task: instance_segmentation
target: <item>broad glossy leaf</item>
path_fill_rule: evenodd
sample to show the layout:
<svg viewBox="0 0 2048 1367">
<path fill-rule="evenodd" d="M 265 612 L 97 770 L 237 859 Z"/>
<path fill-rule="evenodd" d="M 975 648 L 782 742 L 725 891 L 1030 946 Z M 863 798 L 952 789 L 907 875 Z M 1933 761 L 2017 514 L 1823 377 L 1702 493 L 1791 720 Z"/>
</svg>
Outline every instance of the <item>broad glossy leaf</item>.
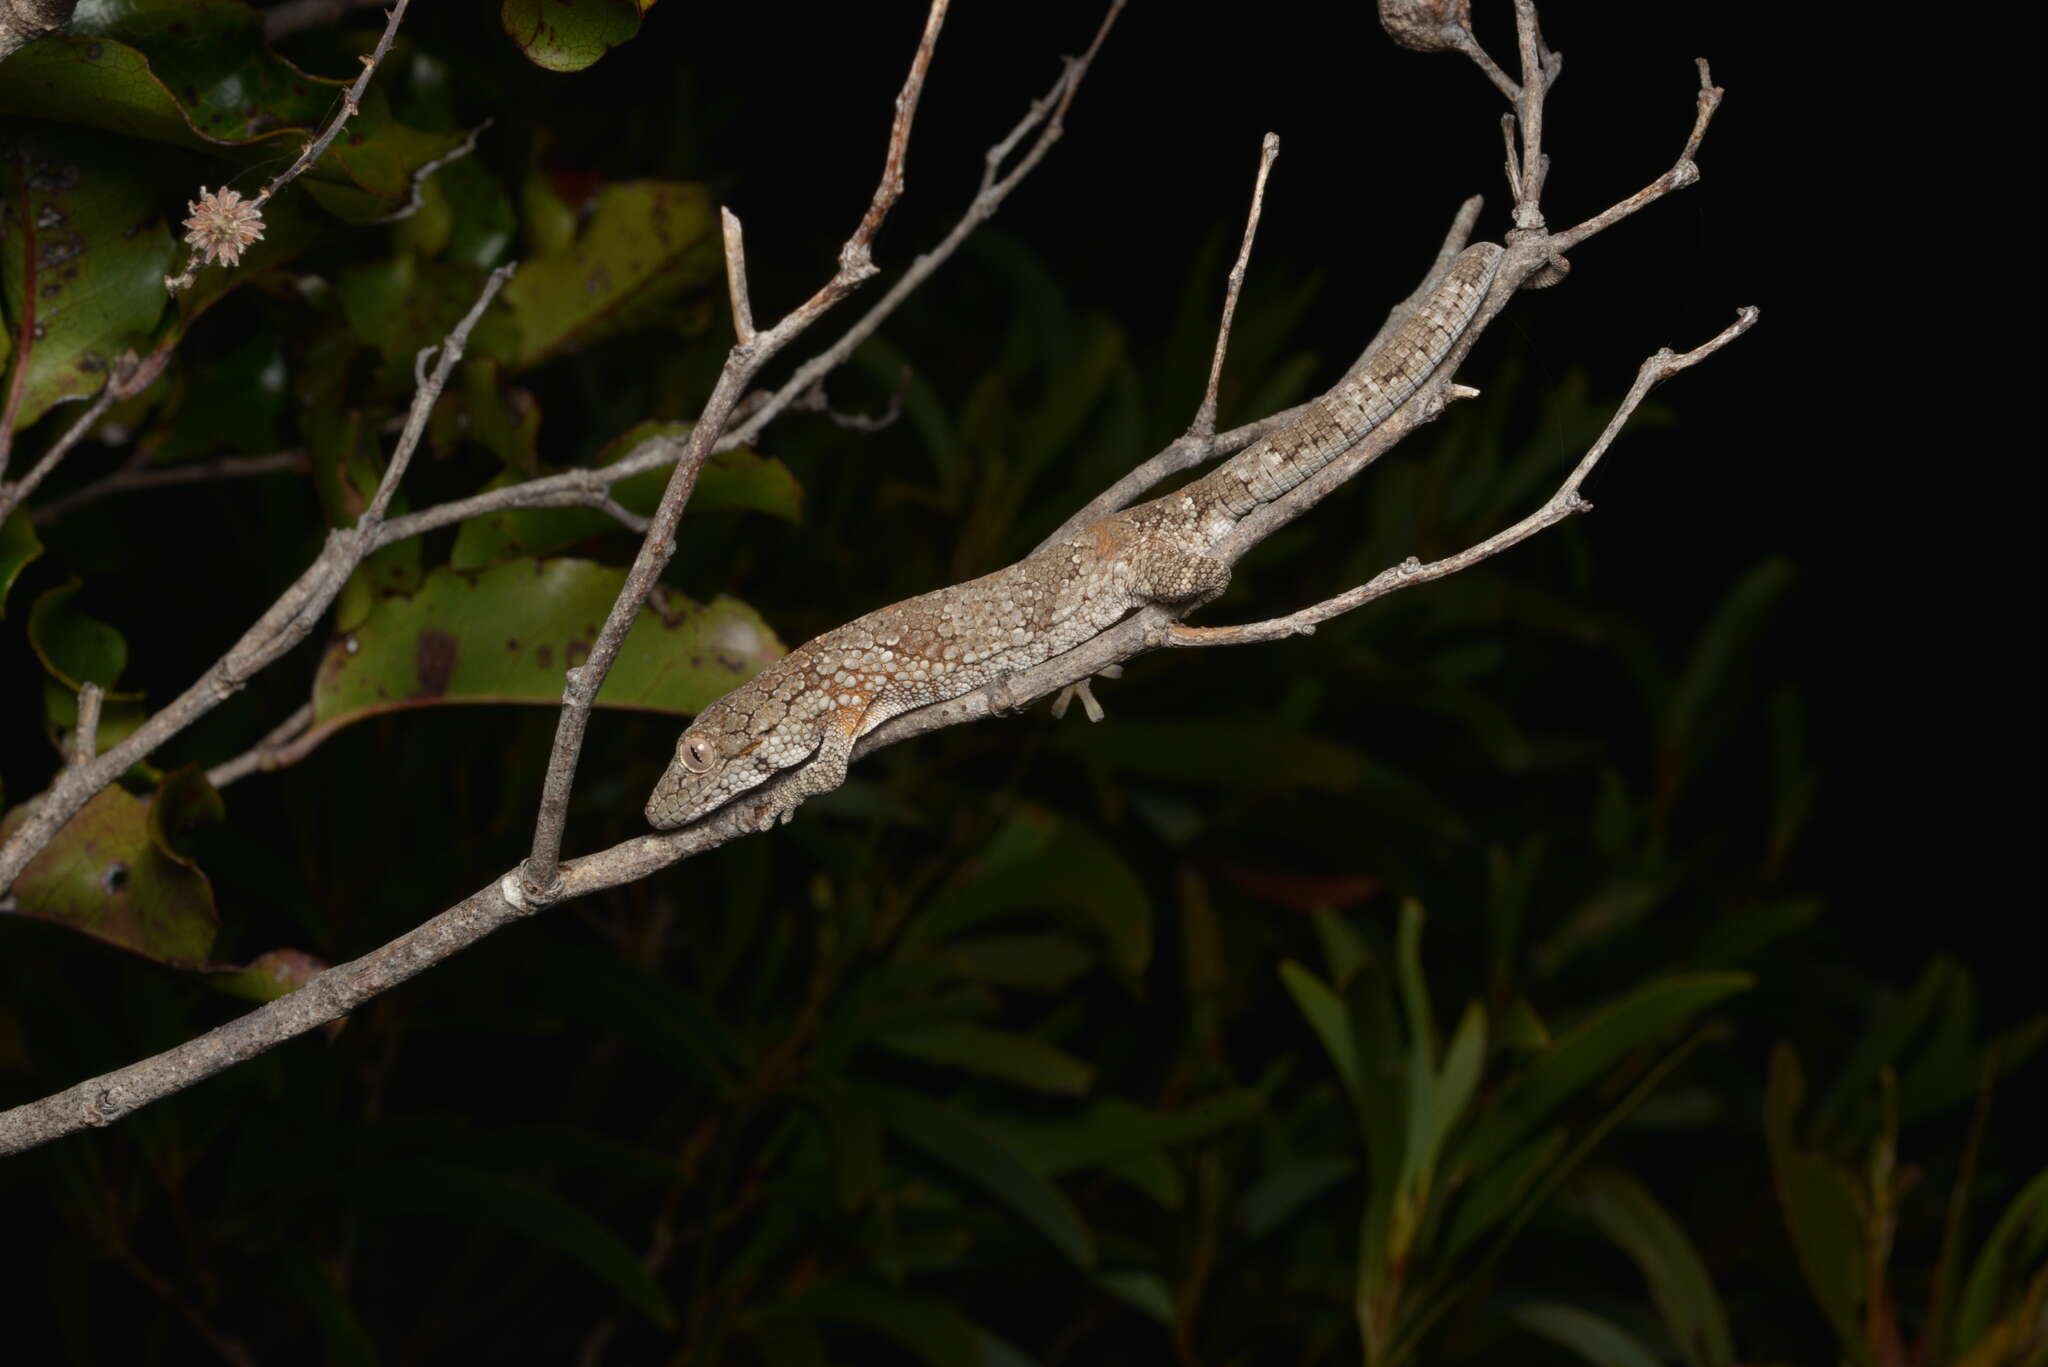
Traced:
<svg viewBox="0 0 2048 1367">
<path fill-rule="evenodd" d="M 722 252 L 707 191 L 695 183 L 645 180 L 607 184 L 598 193 L 591 215 L 564 250 L 527 258 L 501 292 L 519 331 L 517 343 L 507 359 L 513 369 L 523 369 L 555 355 L 662 319 L 676 296 L 717 278 L 722 273 Z"/>
<path fill-rule="evenodd" d="M 624 571 L 580 560 L 519 560 L 472 573 L 443 568 L 429 573 L 416 594 L 380 600 L 358 627 L 331 641 L 315 679 L 315 729 L 326 732 L 373 714 L 407 708 L 455 703 L 559 703 L 564 670 L 582 662 L 624 579 Z M 659 587 L 633 626 L 598 698 L 599 705 L 682 714 L 695 713 L 784 653 L 773 632 L 751 608 L 726 597 L 701 605 Z"/>
<path fill-rule="evenodd" d="M 1090 1267 L 1096 1260 L 1096 1243 L 1078 1213 L 1056 1186 L 1026 1164 L 1020 1154 L 993 1131 L 966 1118 L 963 1114 L 909 1092 L 865 1084 L 855 1094 L 878 1113 L 891 1132 L 988 1193 L 1028 1222 L 1075 1264 Z"/>
<path fill-rule="evenodd" d="M 436 1214 L 450 1218 L 462 1229 L 486 1228 L 506 1231 L 563 1256 L 612 1288 L 623 1301 L 661 1329 L 673 1331 L 679 1323 L 674 1306 L 637 1255 L 618 1235 L 583 1209 L 544 1188 L 476 1168 L 441 1162 L 404 1162 L 366 1168 L 359 1195 L 366 1202 L 386 1209 Z"/>
<path fill-rule="evenodd" d="M 505 33 L 535 65 L 559 73 L 582 71 L 597 62 L 611 49 L 635 37 L 642 18 L 656 0 L 503 0 L 500 19 Z"/>
<path fill-rule="evenodd" d="M 1595 1367 L 1661 1367 L 1658 1357 L 1633 1336 L 1603 1317 L 1567 1304 L 1539 1301 L 1524 1304 L 1513 1311 L 1513 1318 L 1525 1328 L 1573 1352 Z"/>
<path fill-rule="evenodd" d="M 27 632 L 32 649 L 51 675 L 74 693 L 89 681 L 111 693 L 127 664 L 127 645 L 118 629 L 83 611 L 77 600 L 84 586 L 75 578 L 40 595 L 30 609 Z M 136 697 L 140 694 L 113 694 L 119 697 Z"/>
<path fill-rule="evenodd" d="M 25 868 L 12 887 L 20 913 L 58 923 L 173 967 L 205 967 L 219 922 L 209 879 L 177 847 L 179 836 L 193 826 L 220 818 L 222 801 L 198 769 L 187 767 L 168 776 L 152 798 L 138 798 L 117 785 L 97 794 Z M 17 807 L 0 822 L 0 840 L 10 834 L 26 813 Z"/>
<path fill-rule="evenodd" d="M 1710 1006 L 1753 985 L 1750 974 L 1721 972 L 1676 975 L 1648 983 L 1605 1007 L 1556 1037 L 1552 1046 L 1533 1059 L 1522 1074 L 1502 1089 L 1486 1116 L 1461 1146 L 1457 1161 L 1475 1172 L 1486 1172 L 1534 1132 L 1559 1105 L 1599 1079 L 1613 1065 L 1633 1051 L 1665 1040 Z"/>
<path fill-rule="evenodd" d="M 44 548 L 36 534 L 27 508 L 17 508 L 0 526 L 0 619 L 4 619 L 7 599 L 13 584 L 25 568 L 42 554 Z"/>
<path fill-rule="evenodd" d="M 1607 1170 L 1583 1178 L 1582 1191 L 1588 1212 L 1605 1233 L 1631 1257 L 1643 1273 L 1667 1329 L 1689 1367 L 1727 1367 L 1736 1360 L 1726 1310 L 1696 1249 L 1670 1214 L 1634 1178 L 1618 1170 Z"/>
<path fill-rule="evenodd" d="M 1074 1096 L 1084 1094 L 1093 1083 L 1094 1069 L 1071 1054 L 1029 1036 L 970 1023 L 961 1022 L 883 1036 L 877 1043 L 889 1051 L 929 1063 L 1000 1080 L 1044 1093 Z"/>
<path fill-rule="evenodd" d="M 260 13 L 236 0 L 125 0 L 122 4 L 83 5 L 67 32 L 48 36 L 10 59 L 0 89 L 0 112 L 86 125 L 121 135 L 211 152 L 247 148 L 250 163 L 292 157 L 335 112 L 341 92 L 359 73 L 351 69 L 335 79 L 304 73 L 266 48 Z M 456 147 L 462 134 L 421 132 L 394 120 L 381 84 L 372 82 L 347 130 L 300 183 L 330 210 L 358 222 L 381 216 L 409 200 L 413 171 Z"/>
<path fill-rule="evenodd" d="M 174 267 L 172 233 L 146 179 L 135 173 L 131 150 L 116 139 L 86 130 L 40 127 L 0 141 L 0 175 L 6 176 L 7 192 L 0 204 L 0 309 L 8 335 L 28 338 L 13 354 L 4 382 L 13 384 L 13 369 L 26 368 L 16 430 L 26 428 L 61 400 L 85 398 L 100 391 L 114 362 L 125 352 L 143 352 L 169 301 L 162 280 Z M 16 79 L 12 60 L 2 89 Z"/>
</svg>

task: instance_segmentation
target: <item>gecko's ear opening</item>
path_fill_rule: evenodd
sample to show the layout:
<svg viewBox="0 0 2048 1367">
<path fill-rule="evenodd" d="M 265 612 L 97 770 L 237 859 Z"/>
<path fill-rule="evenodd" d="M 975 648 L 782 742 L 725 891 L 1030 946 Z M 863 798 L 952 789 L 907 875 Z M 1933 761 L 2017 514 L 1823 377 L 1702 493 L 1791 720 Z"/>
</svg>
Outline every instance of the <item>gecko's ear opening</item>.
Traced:
<svg viewBox="0 0 2048 1367">
<path fill-rule="evenodd" d="M 686 770 L 694 774 L 703 774 L 710 770 L 716 757 L 716 747 L 710 739 L 687 732 L 678 745 L 678 759 Z"/>
</svg>

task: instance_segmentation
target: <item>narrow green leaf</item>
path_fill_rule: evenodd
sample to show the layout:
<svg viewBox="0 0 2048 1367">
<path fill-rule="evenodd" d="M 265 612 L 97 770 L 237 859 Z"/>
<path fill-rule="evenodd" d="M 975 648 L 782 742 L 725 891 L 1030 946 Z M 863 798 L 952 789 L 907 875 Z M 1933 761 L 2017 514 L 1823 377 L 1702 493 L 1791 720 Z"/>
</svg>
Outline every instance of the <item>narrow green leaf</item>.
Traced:
<svg viewBox="0 0 2048 1367">
<path fill-rule="evenodd" d="M 1646 1280 L 1669 1333 L 1689 1367 L 1728 1367 L 1736 1360 L 1725 1308 L 1694 1246 L 1671 1216 L 1638 1181 L 1622 1172 L 1610 1170 L 1586 1175 L 1582 1180 L 1586 1209 L 1602 1230 L 1634 1260 Z"/>
<path fill-rule="evenodd" d="M 1352 1158 L 1323 1157 L 1290 1164 L 1268 1174 L 1245 1194 L 1240 1209 L 1240 1218 L 1247 1238 L 1256 1240 L 1275 1229 L 1340 1183 L 1352 1177 L 1358 1170 L 1358 1163 Z"/>
<path fill-rule="evenodd" d="M 857 1086 L 855 1094 L 880 1115 L 885 1125 L 893 1133 L 1008 1206 L 1078 1266 L 1091 1267 L 1096 1259 L 1095 1241 L 1076 1210 L 1056 1186 L 1026 1165 L 1020 1155 L 996 1134 L 955 1112 L 909 1092 L 872 1085 Z"/>
<path fill-rule="evenodd" d="M 2044 1169 L 2027 1184 L 2007 1209 L 1983 1247 L 1966 1282 L 1955 1323 L 1953 1350 L 1959 1355 L 1975 1346 L 2030 1293 L 2030 1280 L 2044 1275 L 2048 1260 L 2048 1169 Z"/>
<path fill-rule="evenodd" d="M 1514 1310 L 1513 1319 L 1527 1329 L 1575 1353 L 1595 1367 L 1661 1367 L 1658 1357 L 1631 1335 L 1608 1320 L 1576 1307 L 1553 1302 L 1530 1302 Z"/>
<path fill-rule="evenodd" d="M 1424 912 L 1419 902 L 1409 898 L 1402 903 L 1397 936 L 1398 979 L 1411 1045 L 1411 1064 L 1418 1078 L 1431 1076 L 1437 1067 L 1438 1039 L 1427 982 L 1420 964 L 1420 941 L 1424 920 Z"/>
<path fill-rule="evenodd" d="M 1780 1042 L 1771 1058 L 1766 1101 L 1766 1131 L 1779 1201 L 1798 1259 L 1816 1301 L 1848 1353 L 1860 1360 L 1868 1357 L 1860 1327 L 1865 1297 L 1863 1223 L 1854 1177 L 1844 1168 L 1801 1149 L 1794 1132 L 1797 1113 L 1805 1094 L 1804 1078 L 1791 1045 Z"/>
<path fill-rule="evenodd" d="M 1094 1068 L 1064 1051 L 1026 1035 L 968 1023 L 955 1023 L 883 1036 L 878 1042 L 884 1049 L 927 1062 L 1005 1081 L 1050 1095 L 1079 1095 L 1086 1092 L 1094 1079 Z"/>
<path fill-rule="evenodd" d="M 481 1226 L 506 1230 L 564 1257 L 612 1288 L 620 1298 L 659 1328 L 673 1332 L 679 1325 L 674 1306 L 631 1248 L 584 1209 L 539 1186 L 452 1163 L 406 1161 L 367 1169 L 360 1193 L 364 1202 L 384 1208 L 441 1215 L 468 1227 Z"/>
<path fill-rule="evenodd" d="M 1355 1035 L 1350 1015 L 1343 1001 L 1314 973 L 1290 958 L 1282 963 L 1279 970 L 1283 983 L 1299 1009 L 1321 1041 L 1354 1103 L 1362 1104 L 1363 1099 Z"/>
<path fill-rule="evenodd" d="M 1109 1293 L 1164 1325 L 1170 1326 L 1175 1323 L 1177 1315 L 1172 1293 L 1158 1275 L 1146 1269 L 1122 1269 L 1113 1271 L 1098 1271 L 1094 1277 L 1096 1284 Z"/>
<path fill-rule="evenodd" d="M 1175 1110 L 1144 1108 L 1120 1099 L 1106 1098 L 1093 1102 L 1078 1115 L 1045 1121 L 1008 1120 L 998 1128 L 1024 1161 L 1037 1172 L 1050 1177 L 1109 1163 L 1117 1159 L 1191 1143 L 1252 1120 L 1264 1111 L 1260 1093 L 1247 1089 L 1235 1089 L 1210 1096 L 1195 1104 Z"/>
<path fill-rule="evenodd" d="M 1462 1254 L 1473 1242 L 1505 1221 L 1563 1153 L 1567 1138 L 1565 1130 L 1556 1128 L 1506 1154 L 1492 1168 L 1472 1173 L 1458 1201 L 1440 1246 L 1443 1261 L 1448 1264 Z"/>
<path fill-rule="evenodd" d="M 1488 1171 L 1538 1127 L 1561 1104 L 1603 1076 L 1618 1061 L 1636 1049 L 1654 1045 L 1679 1030 L 1706 1008 L 1753 985 L 1750 974 L 1720 972 L 1678 975 L 1650 982 L 1603 1008 L 1556 1038 L 1555 1044 L 1532 1061 L 1525 1072 L 1505 1087 L 1462 1149 L 1459 1162 L 1475 1173 Z"/>
</svg>

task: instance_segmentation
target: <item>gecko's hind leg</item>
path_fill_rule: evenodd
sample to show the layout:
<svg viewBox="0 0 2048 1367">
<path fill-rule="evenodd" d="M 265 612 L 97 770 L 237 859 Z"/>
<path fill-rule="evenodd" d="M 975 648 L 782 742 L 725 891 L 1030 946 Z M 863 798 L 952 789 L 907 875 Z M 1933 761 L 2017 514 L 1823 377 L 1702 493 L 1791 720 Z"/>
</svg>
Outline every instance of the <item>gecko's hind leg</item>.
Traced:
<svg viewBox="0 0 2048 1367">
<path fill-rule="evenodd" d="M 1062 719 L 1074 698 L 1079 698 L 1086 716 L 1091 723 L 1102 721 L 1106 714 L 1092 693 L 1092 677 L 1115 679 L 1122 677 L 1122 665 L 1112 664 L 1104 667 L 1093 676 L 1068 685 L 1057 695 L 1051 709 L 1052 716 L 1056 719 Z"/>
</svg>

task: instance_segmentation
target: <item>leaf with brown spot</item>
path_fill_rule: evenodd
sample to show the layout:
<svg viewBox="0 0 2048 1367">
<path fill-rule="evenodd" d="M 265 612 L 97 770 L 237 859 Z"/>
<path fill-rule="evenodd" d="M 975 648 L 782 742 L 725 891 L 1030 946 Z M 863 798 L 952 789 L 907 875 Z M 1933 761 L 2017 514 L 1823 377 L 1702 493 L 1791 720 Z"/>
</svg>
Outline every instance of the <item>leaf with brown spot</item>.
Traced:
<svg viewBox="0 0 2048 1367">
<path fill-rule="evenodd" d="M 193 827 L 221 819 L 222 800 L 196 766 L 168 774 L 153 797 L 139 798 L 117 786 L 102 791 L 87 804 L 24 869 L 12 889 L 20 913 L 64 925 L 170 966 L 198 968 L 206 965 L 219 922 L 210 881 L 176 845 Z M 0 839 L 6 838 L 25 816 L 26 806 L 13 809 L 0 823 Z"/>
<path fill-rule="evenodd" d="M 314 687 L 315 724 L 308 745 L 350 722 L 378 713 L 435 704 L 505 702 L 555 706 L 561 698 L 562 671 L 587 657 L 592 639 L 624 581 L 624 571 L 587 561 L 519 559 L 478 571 L 438 568 L 410 596 L 379 598 L 358 626 L 329 643 Z M 701 605 L 663 587 L 639 616 L 597 700 L 600 705 L 685 715 L 696 712 L 783 654 L 784 647 L 754 609 L 727 597 Z"/>
</svg>

